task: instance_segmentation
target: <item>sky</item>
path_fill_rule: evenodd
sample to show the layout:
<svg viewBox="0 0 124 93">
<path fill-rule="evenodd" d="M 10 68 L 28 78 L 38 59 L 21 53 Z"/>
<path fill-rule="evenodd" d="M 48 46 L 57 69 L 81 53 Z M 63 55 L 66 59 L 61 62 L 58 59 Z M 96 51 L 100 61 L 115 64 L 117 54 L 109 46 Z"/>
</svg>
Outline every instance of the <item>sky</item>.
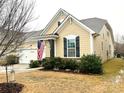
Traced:
<svg viewBox="0 0 124 93">
<path fill-rule="evenodd" d="M 39 30 L 44 29 L 46 25 L 47 25 L 50 20 L 60 8 L 64 9 L 65 10 L 80 20 L 80 19 L 84 19 L 89 18 L 96 17 L 100 18 L 105 19 L 108 21 L 111 26 L 113 30 L 114 36 L 116 37 L 122 35 L 124 35 L 124 7 L 123 2 L 124 0 L 36 0 L 35 8 L 34 9 L 33 16 L 35 20 L 30 23 L 31 29 L 34 30 Z"/>
</svg>

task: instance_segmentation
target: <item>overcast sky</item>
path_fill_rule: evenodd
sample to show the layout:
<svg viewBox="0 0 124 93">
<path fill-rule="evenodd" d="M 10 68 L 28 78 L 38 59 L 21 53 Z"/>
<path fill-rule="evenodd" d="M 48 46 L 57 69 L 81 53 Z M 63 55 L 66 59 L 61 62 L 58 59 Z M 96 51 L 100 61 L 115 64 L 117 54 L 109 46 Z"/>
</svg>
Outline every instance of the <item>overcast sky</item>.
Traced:
<svg viewBox="0 0 124 93">
<path fill-rule="evenodd" d="M 112 28 L 114 33 L 114 36 L 118 35 L 117 34 L 121 35 L 123 34 L 124 36 L 124 5 L 123 0 L 36 0 L 36 4 L 35 6 L 34 13 L 33 13 L 35 18 L 37 18 L 36 20 L 31 23 L 31 28 L 32 26 L 33 30 L 40 30 L 44 28 L 57 11 L 61 8 L 62 8 L 74 16 L 79 19 L 84 19 L 94 17 L 96 17 L 108 20 L 108 21 Z"/>
</svg>

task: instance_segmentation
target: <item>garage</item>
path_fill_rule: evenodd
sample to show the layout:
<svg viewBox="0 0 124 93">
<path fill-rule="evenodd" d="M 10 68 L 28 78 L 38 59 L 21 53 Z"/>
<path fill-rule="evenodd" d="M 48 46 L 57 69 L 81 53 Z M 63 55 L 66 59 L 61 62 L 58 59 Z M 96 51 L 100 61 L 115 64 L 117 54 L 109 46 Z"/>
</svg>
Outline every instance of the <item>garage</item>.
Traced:
<svg viewBox="0 0 124 93">
<path fill-rule="evenodd" d="M 23 49 L 19 50 L 19 63 L 22 64 L 29 64 L 31 60 L 37 60 L 37 49 Z"/>
</svg>

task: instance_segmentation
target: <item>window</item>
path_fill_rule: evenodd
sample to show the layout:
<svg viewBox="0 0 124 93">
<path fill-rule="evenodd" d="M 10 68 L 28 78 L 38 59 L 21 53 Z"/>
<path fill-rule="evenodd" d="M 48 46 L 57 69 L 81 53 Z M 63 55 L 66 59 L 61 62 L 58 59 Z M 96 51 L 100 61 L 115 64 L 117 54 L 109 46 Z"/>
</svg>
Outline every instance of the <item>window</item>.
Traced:
<svg viewBox="0 0 124 93">
<path fill-rule="evenodd" d="M 64 38 L 64 57 L 80 57 L 80 49 L 79 40 L 79 36 L 71 35 L 70 35 Z"/>
<path fill-rule="evenodd" d="M 75 57 L 76 45 L 75 41 L 76 43 L 75 39 L 68 39 L 68 40 L 67 44 L 68 42 L 67 46 L 68 44 L 67 48 L 68 50 L 67 49 L 68 53 L 68 57 Z"/>
</svg>

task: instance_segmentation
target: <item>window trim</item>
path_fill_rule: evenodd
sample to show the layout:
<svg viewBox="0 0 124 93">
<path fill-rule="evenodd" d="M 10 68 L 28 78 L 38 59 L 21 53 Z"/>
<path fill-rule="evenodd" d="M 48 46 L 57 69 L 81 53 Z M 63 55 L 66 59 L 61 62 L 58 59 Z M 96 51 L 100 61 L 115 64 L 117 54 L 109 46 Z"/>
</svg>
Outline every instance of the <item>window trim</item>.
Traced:
<svg viewBox="0 0 124 93">
<path fill-rule="evenodd" d="M 76 38 L 73 38 L 74 40 L 75 47 L 73 48 L 68 48 L 68 40 L 70 40 L 70 38 L 68 38 L 67 41 L 67 57 L 70 58 L 68 54 L 68 50 L 70 49 L 74 49 L 75 51 L 75 56 L 73 57 L 76 57 Z"/>
<path fill-rule="evenodd" d="M 67 47 L 67 57 L 65 58 L 77 58 L 76 55 L 76 37 L 79 35 L 69 35 L 64 37 L 67 39 L 67 43 L 66 41 L 67 45 L 66 43 Z M 74 41 L 75 45 L 75 49 L 74 47 L 75 51 L 75 56 L 73 57 L 69 57 L 68 54 L 68 48 L 69 50 L 68 45 L 68 40 L 70 39 L 74 39 L 75 43 Z"/>
</svg>

